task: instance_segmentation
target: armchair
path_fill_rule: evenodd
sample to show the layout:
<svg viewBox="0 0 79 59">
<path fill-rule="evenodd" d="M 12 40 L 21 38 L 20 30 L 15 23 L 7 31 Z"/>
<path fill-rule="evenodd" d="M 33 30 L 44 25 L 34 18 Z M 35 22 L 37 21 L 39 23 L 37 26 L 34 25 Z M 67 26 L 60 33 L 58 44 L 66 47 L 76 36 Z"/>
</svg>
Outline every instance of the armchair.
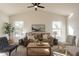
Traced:
<svg viewBox="0 0 79 59">
<path fill-rule="evenodd" d="M 12 51 L 13 51 L 15 48 L 17 52 L 17 49 L 18 45 L 9 45 L 8 41 L 6 37 L 1 37 L 0 40 L 0 52 L 9 52 L 9 56 L 10 56 Z"/>
<path fill-rule="evenodd" d="M 68 35 L 66 41 L 66 45 L 75 46 L 76 46 L 75 39 L 76 41 L 76 36 Z"/>
</svg>

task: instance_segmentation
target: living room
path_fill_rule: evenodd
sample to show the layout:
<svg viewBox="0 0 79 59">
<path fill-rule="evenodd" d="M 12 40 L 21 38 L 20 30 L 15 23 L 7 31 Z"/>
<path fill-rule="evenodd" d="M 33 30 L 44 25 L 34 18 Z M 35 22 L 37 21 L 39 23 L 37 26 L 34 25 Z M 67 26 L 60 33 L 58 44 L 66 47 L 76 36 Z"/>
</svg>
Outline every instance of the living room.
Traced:
<svg viewBox="0 0 79 59">
<path fill-rule="evenodd" d="M 34 56 L 32 55 L 36 56 L 40 56 L 42 55 L 47 56 L 51 55 L 49 56 L 65 56 L 63 55 L 70 56 L 74 56 L 79 55 L 79 51 L 78 44 L 79 46 L 78 38 L 79 40 L 78 34 L 79 36 L 78 31 L 79 33 L 78 28 L 79 30 L 78 24 L 79 20 L 78 19 L 79 13 L 78 15 L 79 11 L 78 12 L 79 8 L 79 4 L 73 3 L 65 3 L 67 4 L 61 3 L 60 4 L 58 3 L 53 4 L 55 3 L 10 3 L 12 4 L 7 3 L 3 3 L 1 4 L 0 5 L 0 20 L 1 18 L 0 25 L 0 36 L 3 37 L 7 37 L 8 40 L 11 45 L 14 44 L 12 45 L 16 44 L 15 49 L 17 48 L 17 52 L 16 53 L 14 49 L 12 49 L 9 53 L 9 54 L 5 52 L 1 52 L 1 55 L 5 55 L 9 56 L 7 55 L 14 56 L 27 56 L 28 53 L 28 56 Z M 5 23 L 7 23 L 11 25 L 15 28 L 13 32 L 12 30 L 10 37 L 9 37 L 8 33 L 2 33 L 6 30 L 3 29 Z M 34 41 L 29 43 L 28 44 L 27 46 L 26 46 L 25 47 L 23 43 L 26 41 L 23 42 L 23 40 L 27 35 L 28 40 L 31 41 L 29 40 Z M 42 36 L 43 41 L 45 37 L 46 40 L 51 39 L 50 42 L 45 40 L 47 42 L 45 42 L 42 41 L 42 45 L 43 43 L 44 45 L 44 43 L 48 45 L 45 45 L 47 46 L 41 45 L 40 46 L 41 43 L 39 42 L 37 41 L 41 41 L 41 39 Z M 70 41 L 67 42 L 69 43 L 73 45 L 66 45 L 66 41 L 69 40 L 69 39 L 72 41 L 68 42 Z M 44 6 L 41 8 L 37 7 L 33 7 L 36 6 Z M 33 37 L 36 35 L 38 35 L 38 37 L 37 38 Z M 28 8 L 29 6 L 34 6 L 31 8 Z M 59 48 L 61 50 L 63 50 L 58 52 Z M 55 41 L 53 42 L 52 43 L 53 38 Z M 57 45 L 52 44 L 55 42 L 56 44 Z M 47 38 L 48 34 L 50 36 Z M 38 52 L 38 51 L 42 51 L 43 52 Z M 31 48 L 31 49 L 32 50 L 28 49 Z M 32 48 L 36 48 L 34 49 L 32 49 Z M 40 49 L 41 47 L 43 49 Z M 61 52 L 65 51 L 64 52 L 64 53 Z M 27 42 L 25 43 L 26 44 L 27 44 Z M 41 37 L 40 35 L 41 35 L 42 35 Z M 39 39 L 39 35 L 40 37 Z M 35 45 L 37 44 L 37 46 Z M 37 49 L 38 47 L 39 49 Z M 76 48 L 76 52 L 75 50 Z M 36 39 L 38 40 L 35 40 Z M 30 44 L 31 43 L 33 44 Z M 40 44 L 39 44 L 38 43 L 40 43 Z M 31 52 L 28 52 L 29 51 Z"/>
</svg>

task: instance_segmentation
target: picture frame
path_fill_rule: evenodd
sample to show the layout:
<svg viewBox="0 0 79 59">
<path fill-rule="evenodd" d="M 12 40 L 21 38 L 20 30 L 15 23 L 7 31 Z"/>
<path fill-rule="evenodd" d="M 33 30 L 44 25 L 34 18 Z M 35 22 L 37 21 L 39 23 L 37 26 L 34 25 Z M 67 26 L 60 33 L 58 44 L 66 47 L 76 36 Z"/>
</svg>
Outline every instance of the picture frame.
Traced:
<svg viewBox="0 0 79 59">
<path fill-rule="evenodd" d="M 32 32 L 45 32 L 45 24 L 32 24 Z"/>
</svg>

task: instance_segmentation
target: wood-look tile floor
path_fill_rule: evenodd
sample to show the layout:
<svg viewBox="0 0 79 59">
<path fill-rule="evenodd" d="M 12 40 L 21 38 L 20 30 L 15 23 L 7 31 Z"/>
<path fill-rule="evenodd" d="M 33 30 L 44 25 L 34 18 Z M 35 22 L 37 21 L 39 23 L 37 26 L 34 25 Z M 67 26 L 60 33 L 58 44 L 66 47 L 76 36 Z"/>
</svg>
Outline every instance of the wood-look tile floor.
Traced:
<svg viewBox="0 0 79 59">
<path fill-rule="evenodd" d="M 26 47 L 22 46 L 20 46 L 17 48 L 17 52 L 15 52 L 15 49 L 11 54 L 11 56 L 27 56 L 27 52 Z M 47 51 L 47 53 L 48 53 L 48 52 Z"/>
<path fill-rule="evenodd" d="M 15 52 L 15 49 L 11 54 L 11 56 L 27 56 L 27 48 L 23 46 L 19 46 L 17 49 L 17 52 Z M 51 56 L 53 56 L 53 51 L 57 51 L 55 50 L 59 47 L 58 46 L 54 46 L 52 47 L 51 48 Z M 35 52 L 36 50 L 36 48 L 35 50 L 31 50 L 32 55 L 33 53 L 37 53 Z M 46 53 L 48 54 L 50 52 L 45 52 L 46 51 L 42 50 L 42 53 L 43 51 L 46 56 Z M 5 52 L 3 56 L 8 56 L 8 52 L 6 54 Z M 69 55 L 71 55 L 70 52 Z M 37 50 L 38 52 L 38 49 Z M 39 52 L 40 52 L 40 51 L 39 50 Z"/>
<path fill-rule="evenodd" d="M 11 56 L 27 56 L 27 48 L 23 46 L 19 46 L 17 49 L 17 52 L 15 52 L 15 49 L 11 54 Z M 53 51 L 55 51 L 56 50 L 58 46 L 55 46 L 51 47 L 51 56 L 53 56 Z M 45 52 L 43 49 L 42 51 L 45 55 L 46 57 L 46 53 L 47 54 L 50 52 Z M 37 51 L 35 50 L 31 50 L 32 55 L 33 53 L 37 53 L 33 51 Z M 8 53 L 5 54 L 8 56 Z M 38 50 L 38 49 L 37 48 L 37 50 Z M 40 52 L 40 51 L 39 50 L 39 52 Z"/>
<path fill-rule="evenodd" d="M 17 52 L 15 52 L 15 49 L 11 54 L 11 56 L 26 56 L 27 55 L 26 52 L 26 47 L 22 46 L 20 46 L 17 48 Z"/>
</svg>

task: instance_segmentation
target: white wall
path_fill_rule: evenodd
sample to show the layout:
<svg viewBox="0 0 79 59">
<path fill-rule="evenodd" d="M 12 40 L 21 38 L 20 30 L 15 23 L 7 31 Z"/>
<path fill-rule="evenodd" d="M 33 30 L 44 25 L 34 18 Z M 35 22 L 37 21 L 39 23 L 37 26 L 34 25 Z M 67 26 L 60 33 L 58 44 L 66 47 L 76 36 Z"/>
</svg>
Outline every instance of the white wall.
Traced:
<svg viewBox="0 0 79 59">
<path fill-rule="evenodd" d="M 79 11 L 76 11 L 78 12 L 74 12 L 73 15 L 72 13 L 70 17 L 68 17 L 68 25 L 70 25 L 72 27 L 73 31 L 73 36 L 74 34 L 77 38 L 76 42 L 79 38 Z"/>
<path fill-rule="evenodd" d="M 13 23 L 19 20 L 24 21 L 26 30 L 27 32 L 31 32 L 31 25 L 34 24 L 45 24 L 46 28 L 45 26 L 46 30 L 46 32 L 48 32 L 52 33 L 52 22 L 57 20 L 58 22 L 58 20 L 62 21 L 63 25 L 63 29 L 62 27 L 63 31 L 62 30 L 63 34 L 63 42 L 66 37 L 66 17 L 62 15 L 60 15 L 53 13 L 49 12 L 45 11 L 47 12 L 43 11 L 29 11 L 25 13 L 24 13 L 11 16 L 10 17 L 10 23 Z"/>
<path fill-rule="evenodd" d="M 0 12 L 0 36 L 4 36 L 3 31 L 3 26 L 5 22 L 9 22 L 9 16 L 8 16 L 2 12 Z"/>
</svg>

